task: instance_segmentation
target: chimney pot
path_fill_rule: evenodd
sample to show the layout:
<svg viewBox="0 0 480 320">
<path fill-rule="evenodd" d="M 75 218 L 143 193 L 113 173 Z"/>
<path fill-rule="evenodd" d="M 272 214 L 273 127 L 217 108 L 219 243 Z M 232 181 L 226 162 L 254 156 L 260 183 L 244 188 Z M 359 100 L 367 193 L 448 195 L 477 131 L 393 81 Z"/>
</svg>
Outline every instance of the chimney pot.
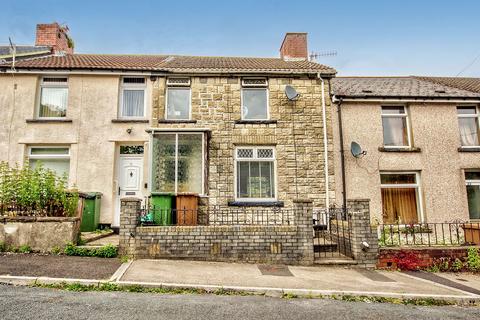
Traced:
<svg viewBox="0 0 480 320">
<path fill-rule="evenodd" d="M 37 24 L 36 29 L 36 37 L 35 46 L 47 46 L 51 47 L 54 54 L 63 54 L 61 53 L 73 54 L 73 44 L 68 34 L 69 30 L 67 26 L 61 26 L 56 22 L 49 24 Z"/>
<path fill-rule="evenodd" d="M 307 39 L 307 33 L 294 32 L 286 33 L 280 49 L 280 54 L 281 58 L 285 60 L 304 61 L 308 60 Z"/>
</svg>

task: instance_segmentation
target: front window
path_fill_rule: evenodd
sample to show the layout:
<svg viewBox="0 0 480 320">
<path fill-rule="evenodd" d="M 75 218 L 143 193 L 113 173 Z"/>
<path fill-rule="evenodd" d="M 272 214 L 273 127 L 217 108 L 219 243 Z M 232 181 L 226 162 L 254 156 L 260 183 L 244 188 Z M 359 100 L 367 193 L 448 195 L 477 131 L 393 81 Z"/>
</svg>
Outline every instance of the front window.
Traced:
<svg viewBox="0 0 480 320">
<path fill-rule="evenodd" d="M 407 113 L 404 106 L 382 106 L 382 115 L 383 137 L 385 147 L 410 147 L 410 135 L 408 125 Z"/>
<path fill-rule="evenodd" d="M 269 120 L 268 99 L 268 92 L 267 83 L 266 79 L 244 79 L 242 82 L 242 120 Z"/>
<path fill-rule="evenodd" d="M 167 81 L 166 106 L 166 116 L 165 114 L 167 120 L 189 120 L 191 111 L 191 98 L 190 79 L 186 78 L 169 78 Z"/>
<path fill-rule="evenodd" d="M 152 148 L 152 192 L 179 193 L 187 192 L 203 194 L 204 164 L 204 133 L 159 133 L 153 135 Z"/>
<path fill-rule="evenodd" d="M 276 200 L 275 189 L 275 150 L 271 147 L 241 147 L 236 149 L 235 155 L 236 175 L 236 199 L 248 201 L 263 200 Z"/>
<path fill-rule="evenodd" d="M 480 171 L 473 171 L 471 172 L 465 172 L 465 175 L 467 194 L 469 213 L 469 218 L 473 220 L 480 220 Z"/>
<path fill-rule="evenodd" d="M 68 96 L 68 77 L 43 77 L 41 81 L 40 96 L 40 104 L 38 110 L 38 118 L 62 118 L 66 117 L 67 106 Z"/>
<path fill-rule="evenodd" d="M 480 144 L 479 116 L 479 114 L 476 106 L 469 107 L 458 107 L 457 112 L 459 124 L 460 137 L 461 145 L 464 147 L 478 147 Z"/>
<path fill-rule="evenodd" d="M 53 171 L 56 175 L 61 177 L 64 176 L 68 178 L 70 169 L 70 149 L 67 147 L 59 147 L 55 146 L 47 147 L 33 147 L 33 146 L 29 148 L 29 164 L 31 168 L 36 168 L 40 164 L 45 168 Z"/>
<path fill-rule="evenodd" d="M 418 173 L 380 173 L 381 183 L 381 193 L 382 199 L 383 221 L 385 223 L 396 223 L 405 224 L 418 223 L 419 219 L 419 213 L 421 209 L 420 202 L 420 198 Z"/>
<path fill-rule="evenodd" d="M 145 98 L 146 83 L 144 77 L 123 77 L 122 80 L 121 90 L 120 109 L 120 118 L 145 118 L 145 105 L 146 107 Z"/>
</svg>

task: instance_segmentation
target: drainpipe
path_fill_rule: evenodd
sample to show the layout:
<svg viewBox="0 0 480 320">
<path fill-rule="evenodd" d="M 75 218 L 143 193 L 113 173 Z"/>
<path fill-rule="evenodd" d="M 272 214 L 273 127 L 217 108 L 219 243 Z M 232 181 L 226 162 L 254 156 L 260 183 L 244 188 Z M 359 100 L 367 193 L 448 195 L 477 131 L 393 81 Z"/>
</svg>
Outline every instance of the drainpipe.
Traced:
<svg viewBox="0 0 480 320">
<path fill-rule="evenodd" d="M 324 79 L 322 78 L 320 72 L 316 75 L 321 82 L 322 100 L 322 111 L 323 131 L 324 153 L 324 160 L 325 182 L 325 190 L 326 194 L 325 199 L 325 206 L 327 210 L 330 208 L 329 189 L 329 174 L 328 151 L 328 143 L 327 128 L 326 107 L 325 98 L 324 83 Z"/>
<path fill-rule="evenodd" d="M 342 114 L 341 105 L 343 101 L 342 99 L 337 99 L 334 95 L 331 101 L 337 105 L 338 123 L 339 137 L 341 164 L 342 186 L 342 205 L 345 209 L 347 204 L 346 185 L 345 161 L 345 157 L 344 140 L 343 133 Z"/>
</svg>

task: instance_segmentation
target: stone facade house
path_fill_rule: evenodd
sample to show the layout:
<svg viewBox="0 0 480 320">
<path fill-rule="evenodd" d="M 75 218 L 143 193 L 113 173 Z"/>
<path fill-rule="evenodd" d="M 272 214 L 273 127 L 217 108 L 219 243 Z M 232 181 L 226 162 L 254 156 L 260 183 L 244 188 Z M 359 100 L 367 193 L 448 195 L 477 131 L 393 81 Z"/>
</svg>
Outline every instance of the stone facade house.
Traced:
<svg viewBox="0 0 480 320">
<path fill-rule="evenodd" d="M 336 196 L 337 204 L 342 204 L 342 198 L 370 198 L 371 218 L 380 223 L 402 223 L 468 221 L 480 220 L 480 136 L 479 132 L 480 112 L 480 79 L 463 78 L 401 77 L 339 77 L 334 80 L 332 87 L 334 105 L 332 110 L 334 133 Z M 351 152 L 353 142 L 358 143 L 357 147 Z"/>
<path fill-rule="evenodd" d="M 126 197 L 146 198 L 153 193 L 197 194 L 201 206 L 240 207 L 262 208 L 266 206 L 290 208 L 296 198 L 308 198 L 319 208 L 334 202 L 333 136 L 331 124 L 330 79 L 336 75 L 334 69 L 308 60 L 306 33 L 286 34 L 279 58 L 204 57 L 169 55 L 113 55 L 64 53 L 17 61 L 14 70 L 9 62 L 0 65 L 0 149 L 0 160 L 33 166 L 39 163 L 69 177 L 69 183 L 83 191 L 102 192 L 100 223 L 120 227 L 120 199 Z M 289 100 L 284 92 L 289 85 L 300 94 L 295 100 Z"/>
</svg>

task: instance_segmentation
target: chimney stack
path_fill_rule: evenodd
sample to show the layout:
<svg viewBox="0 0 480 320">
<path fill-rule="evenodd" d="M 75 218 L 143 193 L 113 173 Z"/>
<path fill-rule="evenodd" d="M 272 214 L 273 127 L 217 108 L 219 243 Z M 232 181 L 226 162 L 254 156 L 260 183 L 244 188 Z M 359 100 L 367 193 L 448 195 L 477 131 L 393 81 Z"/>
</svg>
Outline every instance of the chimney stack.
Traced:
<svg viewBox="0 0 480 320">
<path fill-rule="evenodd" d="M 35 46 L 47 46 L 52 47 L 52 52 L 55 54 L 63 54 L 61 53 L 73 54 L 73 40 L 69 37 L 68 32 L 69 30 L 67 26 L 61 26 L 56 22 L 49 24 L 37 24 L 36 31 L 36 39 Z"/>
<path fill-rule="evenodd" d="M 285 60 L 296 61 L 304 61 L 308 60 L 307 39 L 307 33 L 296 33 L 298 32 L 293 33 L 289 32 L 285 36 L 280 49 L 280 54 L 281 58 Z"/>
</svg>

